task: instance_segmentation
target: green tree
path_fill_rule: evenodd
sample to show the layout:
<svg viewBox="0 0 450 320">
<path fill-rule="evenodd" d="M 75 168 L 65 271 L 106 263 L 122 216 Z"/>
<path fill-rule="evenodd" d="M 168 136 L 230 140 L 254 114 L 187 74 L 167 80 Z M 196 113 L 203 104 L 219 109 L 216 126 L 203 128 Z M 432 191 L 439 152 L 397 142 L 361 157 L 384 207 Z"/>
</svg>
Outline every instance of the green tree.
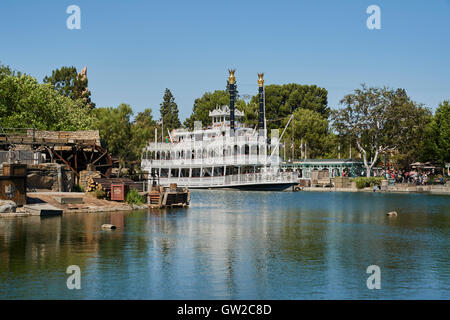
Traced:
<svg viewBox="0 0 450 320">
<path fill-rule="evenodd" d="M 97 120 L 96 125 L 100 133 L 100 135 L 104 141 L 109 152 L 119 158 L 119 177 L 122 169 L 125 166 L 127 161 L 134 160 L 135 156 L 134 147 L 131 142 L 132 140 L 132 127 L 131 118 L 133 114 L 131 107 L 127 104 L 122 103 L 116 108 L 99 108 L 92 110 L 96 115 Z"/>
<path fill-rule="evenodd" d="M 435 115 L 436 137 L 436 142 L 439 156 L 439 160 L 443 162 L 450 162 L 450 101 L 443 101 L 440 105 L 436 111 Z"/>
<path fill-rule="evenodd" d="M 292 113 L 299 108 L 307 109 L 316 112 L 326 119 L 329 117 L 330 111 L 327 100 L 327 90 L 313 85 L 312 86 L 296 84 L 295 83 L 283 85 L 269 85 L 265 86 L 265 110 L 268 129 L 280 129 Z M 258 117 L 259 107 L 259 95 L 254 95 L 245 110 L 246 114 L 245 120 L 247 124 L 256 125 Z"/>
<path fill-rule="evenodd" d="M 5 76 L 16 76 L 20 77 L 22 74 L 21 72 L 13 70 L 11 67 L 3 65 L 0 62 L 0 77 Z"/>
<path fill-rule="evenodd" d="M 3 127 L 18 128 L 29 128 L 34 127 L 41 130 L 78 130 L 91 129 L 94 123 L 94 119 L 90 112 L 83 107 L 81 101 L 75 101 L 58 93 L 51 85 L 38 83 L 36 79 L 30 76 L 13 72 L 8 68 L 2 68 L 0 75 L 0 123 Z"/>
<path fill-rule="evenodd" d="M 393 90 L 388 88 L 369 88 L 364 85 L 359 89 L 355 89 L 354 93 L 345 96 L 340 102 L 343 108 L 334 112 L 333 117 L 333 125 L 338 134 L 344 136 L 351 136 L 356 143 L 357 147 L 363 158 L 364 165 L 366 169 L 366 174 L 369 178 L 372 167 L 378 162 L 380 154 L 388 152 L 392 153 L 401 151 L 401 145 L 411 143 L 418 134 L 422 135 L 423 126 L 413 120 L 419 115 L 426 116 L 427 111 L 422 106 L 417 104 L 408 97 L 404 89 Z"/>
<path fill-rule="evenodd" d="M 305 151 L 304 147 L 306 144 L 306 156 L 309 158 L 327 158 L 335 156 L 335 153 L 333 149 L 336 144 L 336 137 L 330 132 L 328 120 L 326 119 L 319 113 L 308 109 L 299 108 L 294 111 L 294 116 L 285 134 L 284 142 L 286 147 L 286 154 L 288 158 L 299 158 L 301 155 L 301 146 L 303 142 L 303 151 Z M 286 125 L 287 121 L 285 121 L 284 126 Z"/>
<path fill-rule="evenodd" d="M 399 132 L 402 141 L 398 143 L 398 146 L 396 150 L 390 157 L 392 161 L 390 161 L 400 168 L 408 168 L 410 164 L 419 161 L 424 161 L 433 160 L 433 147 L 430 143 L 429 136 L 432 132 L 432 127 L 433 117 L 431 111 L 423 106 L 411 103 L 412 102 L 406 103 L 407 98 L 403 98 L 405 102 L 403 111 L 395 111 L 405 124 L 406 128 L 403 132 Z"/>
<path fill-rule="evenodd" d="M 163 120 L 164 131 L 168 130 L 170 131 L 174 129 L 179 128 L 181 125 L 179 118 L 179 113 L 177 104 L 175 103 L 175 99 L 173 95 L 170 90 L 166 88 L 164 94 L 163 101 L 160 105 L 160 113 Z"/>
<path fill-rule="evenodd" d="M 91 93 L 88 89 L 88 80 L 86 76 L 81 73 L 78 73 L 75 67 L 66 67 L 64 66 L 59 69 L 53 70 L 51 76 L 47 76 L 43 79 L 44 83 L 49 83 L 58 91 L 62 94 L 69 97 L 74 100 L 81 100 L 85 106 L 91 109 L 95 107 L 95 104 L 90 100 Z"/>
<path fill-rule="evenodd" d="M 153 141 L 155 137 L 155 129 L 157 125 L 152 116 L 152 110 L 148 108 L 142 112 L 138 113 L 133 123 L 132 128 L 132 137 L 131 144 L 134 149 L 133 153 L 134 153 L 136 159 L 139 159 L 141 156 L 143 148 L 151 141 Z"/>
</svg>

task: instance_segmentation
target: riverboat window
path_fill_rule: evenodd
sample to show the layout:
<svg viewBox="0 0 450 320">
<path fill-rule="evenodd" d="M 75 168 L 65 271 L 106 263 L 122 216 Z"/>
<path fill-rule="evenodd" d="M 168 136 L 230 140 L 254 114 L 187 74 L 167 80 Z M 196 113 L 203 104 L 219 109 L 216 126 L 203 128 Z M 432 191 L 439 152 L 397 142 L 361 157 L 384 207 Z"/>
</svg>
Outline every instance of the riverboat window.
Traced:
<svg viewBox="0 0 450 320">
<path fill-rule="evenodd" d="M 180 177 L 189 177 L 189 168 L 182 168 L 180 173 Z"/>
<path fill-rule="evenodd" d="M 171 169 L 171 177 L 178 177 L 179 175 L 179 169 L 177 168 L 175 169 Z"/>
<path fill-rule="evenodd" d="M 162 178 L 167 177 L 168 177 L 169 169 L 165 168 L 162 168 L 161 171 L 161 176 Z"/>
<path fill-rule="evenodd" d="M 223 176 L 224 171 L 223 169 L 225 168 L 221 167 L 214 167 L 214 176 Z"/>
<path fill-rule="evenodd" d="M 212 168 L 210 167 L 205 167 L 207 168 L 203 168 L 203 176 L 206 177 L 210 177 L 212 174 Z"/>
<path fill-rule="evenodd" d="M 234 175 L 239 173 L 239 168 L 234 166 L 227 166 L 226 169 L 226 175 Z"/>
<path fill-rule="evenodd" d="M 200 177 L 200 168 L 193 168 L 192 171 L 192 177 Z"/>
</svg>

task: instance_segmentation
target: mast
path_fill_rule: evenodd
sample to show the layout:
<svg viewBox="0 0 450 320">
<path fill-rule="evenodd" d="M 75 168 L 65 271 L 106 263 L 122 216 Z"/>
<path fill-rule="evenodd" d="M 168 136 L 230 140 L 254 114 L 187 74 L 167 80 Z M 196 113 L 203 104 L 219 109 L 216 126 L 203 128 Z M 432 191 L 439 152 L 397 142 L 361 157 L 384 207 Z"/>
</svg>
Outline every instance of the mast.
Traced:
<svg viewBox="0 0 450 320">
<path fill-rule="evenodd" d="M 259 97 L 259 116 L 258 127 L 260 134 L 261 132 L 263 133 L 265 128 L 265 124 L 264 121 L 265 117 L 264 106 L 264 78 L 263 80 L 264 73 L 258 73 L 258 77 Z"/>
<path fill-rule="evenodd" d="M 236 79 L 234 75 L 234 74 L 236 70 L 234 69 L 229 69 L 228 85 L 228 89 L 230 96 L 230 128 L 231 132 L 233 132 L 235 128 L 235 108 L 236 88 Z"/>
</svg>

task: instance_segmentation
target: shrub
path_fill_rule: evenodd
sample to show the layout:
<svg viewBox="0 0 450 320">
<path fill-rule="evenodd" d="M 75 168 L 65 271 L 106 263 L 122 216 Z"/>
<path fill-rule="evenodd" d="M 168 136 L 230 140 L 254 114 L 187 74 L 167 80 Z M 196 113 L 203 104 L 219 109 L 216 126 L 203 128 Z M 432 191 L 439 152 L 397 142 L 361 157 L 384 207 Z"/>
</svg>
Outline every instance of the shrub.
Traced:
<svg viewBox="0 0 450 320">
<path fill-rule="evenodd" d="M 126 202 L 129 204 L 133 204 L 140 205 L 144 203 L 145 202 L 143 198 L 136 189 L 133 188 L 127 193 L 126 198 Z"/>
<path fill-rule="evenodd" d="M 381 181 L 385 178 L 381 177 L 358 177 L 355 179 L 356 183 L 356 187 L 360 189 L 367 187 L 372 187 L 375 185 L 381 185 Z"/>
<path fill-rule="evenodd" d="M 106 197 L 106 192 L 100 189 L 98 189 L 93 192 L 95 197 L 98 199 L 105 199 Z"/>
<path fill-rule="evenodd" d="M 73 192 L 84 192 L 84 187 L 81 185 L 77 184 L 73 186 L 72 191 Z"/>
</svg>

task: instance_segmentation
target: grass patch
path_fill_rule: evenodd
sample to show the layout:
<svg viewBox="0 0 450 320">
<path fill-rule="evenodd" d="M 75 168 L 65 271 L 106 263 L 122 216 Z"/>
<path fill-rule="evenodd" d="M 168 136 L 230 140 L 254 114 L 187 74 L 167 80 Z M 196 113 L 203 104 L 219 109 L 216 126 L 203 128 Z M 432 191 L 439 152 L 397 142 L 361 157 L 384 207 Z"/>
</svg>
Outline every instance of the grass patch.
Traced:
<svg viewBox="0 0 450 320">
<path fill-rule="evenodd" d="M 127 194 L 126 197 L 126 201 L 128 204 L 132 204 L 141 205 L 145 202 L 144 199 L 139 193 L 136 189 L 132 188 Z"/>
</svg>

